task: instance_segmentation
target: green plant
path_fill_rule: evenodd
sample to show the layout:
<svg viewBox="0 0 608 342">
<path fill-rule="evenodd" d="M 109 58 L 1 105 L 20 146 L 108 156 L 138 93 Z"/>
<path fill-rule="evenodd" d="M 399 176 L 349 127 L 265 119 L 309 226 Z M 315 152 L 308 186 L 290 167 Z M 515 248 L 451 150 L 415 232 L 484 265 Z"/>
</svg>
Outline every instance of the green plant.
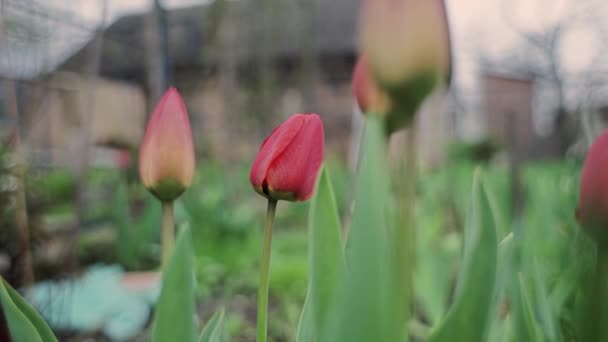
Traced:
<svg viewBox="0 0 608 342">
<path fill-rule="evenodd" d="M 117 261 L 128 269 L 138 270 L 150 268 L 150 265 L 156 265 L 157 259 L 155 258 L 156 250 L 152 248 L 152 242 L 158 240 L 158 223 L 160 216 L 158 210 L 158 204 L 153 199 L 148 197 L 144 202 L 140 212 L 137 217 L 133 217 L 131 210 L 130 200 L 126 184 L 120 179 L 117 185 L 111 213 L 111 221 L 115 225 L 117 233 L 114 245 L 114 253 Z"/>
<path fill-rule="evenodd" d="M 0 303 L 8 324 L 11 337 L 15 341 L 49 342 L 58 341 L 52 332 L 46 323 L 36 311 L 2 278 L 0 278 Z"/>
<path fill-rule="evenodd" d="M 503 167 L 490 165 L 473 181 L 474 165 L 465 160 L 423 174 L 418 183 L 416 201 L 416 252 L 412 306 L 407 333 L 412 340 L 439 339 L 442 330 L 455 334 L 447 323 L 464 301 L 455 295 L 454 287 L 466 279 L 459 272 L 471 267 L 458 256 L 470 249 L 473 198 L 481 198 L 483 211 L 486 192 L 495 195 L 489 196 L 495 223 L 484 224 L 484 229 L 495 226 L 497 241 L 496 279 L 491 311 L 487 314 L 486 341 L 527 340 L 551 340 L 580 341 L 581 327 L 576 299 L 585 285 L 585 278 L 593 271 L 595 246 L 577 227 L 573 211 L 577 196 L 579 163 L 571 161 L 533 164 L 523 169 L 523 184 L 527 199 L 522 215 L 516 222 L 509 219 L 507 170 Z M 202 292 L 228 299 L 242 293 L 252 296 L 257 282 L 256 270 L 260 237 L 252 223 L 262 214 L 247 200 L 243 201 L 240 194 L 249 190 L 246 180 L 246 166 L 234 168 L 232 172 L 225 172 L 217 165 L 207 165 L 201 169 L 191 191 L 187 192 L 177 206 L 177 222 L 188 222 L 192 228 L 198 286 L 207 289 Z M 309 257 L 314 260 L 307 272 L 305 262 L 306 232 L 296 227 L 304 220 L 298 216 L 307 206 L 295 205 L 285 206 L 286 211 L 296 210 L 279 218 L 279 229 L 274 236 L 273 261 L 270 298 L 275 307 L 270 313 L 270 331 L 284 338 L 295 335 L 292 319 L 285 316 L 297 309 L 306 293 L 304 281 L 308 273 L 311 290 L 317 281 L 330 291 L 321 291 L 320 302 L 315 311 L 310 310 L 313 294 L 309 291 L 297 333 L 299 341 L 308 341 L 323 325 L 323 315 L 335 316 L 335 304 L 342 295 L 342 288 L 331 295 L 331 282 L 342 284 L 343 275 L 332 278 L 330 265 L 317 260 L 332 260 L 344 243 L 336 244 L 340 232 L 338 196 L 329 196 L 335 184 L 344 184 L 345 172 L 334 165 L 323 169 L 309 209 Z M 126 186 L 120 185 L 112 202 L 117 221 L 124 220 L 124 227 L 134 234 L 147 232 L 158 237 L 159 207 L 150 196 L 137 216 L 128 219 Z M 251 339 L 254 332 L 247 317 L 226 311 L 227 333 Z M 125 252 L 138 251 L 138 244 L 128 239 L 119 239 Z M 472 308 L 481 309 L 480 299 L 475 295 Z M 356 229 L 353 221 L 348 238 L 352 239 Z M 480 333 L 483 328 L 479 325 L 470 332 Z M 106 181 L 116 184 L 116 176 Z M 346 262 L 350 269 L 357 264 Z M 351 258 L 354 245 L 349 244 Z M 377 169 L 368 173 L 377 176 Z M 326 248 L 334 246 L 328 255 Z M 380 316 L 389 311 L 380 310 Z M 367 233 L 379 231 L 371 228 Z M 313 319 L 318 323 L 305 323 Z M 492 246 L 484 243 L 484 249 Z M 461 328 L 465 324 L 453 324 Z"/>
</svg>

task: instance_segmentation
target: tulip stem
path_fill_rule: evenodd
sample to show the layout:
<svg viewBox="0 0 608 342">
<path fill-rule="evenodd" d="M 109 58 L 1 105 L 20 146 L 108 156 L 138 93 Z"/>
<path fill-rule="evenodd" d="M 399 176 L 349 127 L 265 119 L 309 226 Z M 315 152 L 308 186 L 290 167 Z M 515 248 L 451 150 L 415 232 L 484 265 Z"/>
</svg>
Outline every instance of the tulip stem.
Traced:
<svg viewBox="0 0 608 342">
<path fill-rule="evenodd" d="M 174 227 L 174 220 L 173 201 L 162 201 L 162 234 L 161 238 L 162 252 L 162 263 L 163 267 L 168 263 L 173 247 L 175 238 Z"/>
<path fill-rule="evenodd" d="M 403 157 L 399 159 L 399 163 L 397 168 L 398 172 L 396 176 L 397 198 L 397 219 L 393 240 L 393 251 L 395 254 L 395 264 L 396 286 L 395 291 L 399 301 L 403 303 L 403 309 L 395 319 L 401 320 L 400 324 L 409 321 L 409 303 L 412 296 L 412 271 L 414 267 L 415 249 L 414 209 L 413 206 L 415 199 L 415 189 L 417 178 L 416 133 L 412 126 L 407 132 L 406 138 L 403 142 Z"/>
<path fill-rule="evenodd" d="M 264 237 L 260 275 L 260 282 L 258 296 L 257 329 L 257 342 L 266 342 L 267 338 L 267 324 L 268 302 L 269 280 L 270 257 L 272 238 L 272 230 L 276 211 L 277 201 L 269 198 L 268 203 L 266 221 L 264 231 Z"/>
</svg>

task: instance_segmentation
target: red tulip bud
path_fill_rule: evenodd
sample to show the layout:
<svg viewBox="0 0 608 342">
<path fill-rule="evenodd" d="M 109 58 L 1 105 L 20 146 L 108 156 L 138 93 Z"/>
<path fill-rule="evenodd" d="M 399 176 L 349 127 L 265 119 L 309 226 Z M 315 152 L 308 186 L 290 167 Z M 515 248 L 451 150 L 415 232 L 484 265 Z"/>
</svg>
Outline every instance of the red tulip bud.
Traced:
<svg viewBox="0 0 608 342">
<path fill-rule="evenodd" d="M 363 113 L 385 114 L 388 112 L 390 105 L 388 97 L 378 86 L 375 80 L 369 70 L 365 56 L 360 56 L 354 68 L 352 79 L 352 90 L 358 105 Z"/>
<path fill-rule="evenodd" d="M 274 200 L 305 201 L 312 196 L 318 172 L 323 160 L 324 146 L 324 131 L 322 122 L 318 114 L 294 114 L 272 132 L 270 136 L 265 139 L 253 163 L 250 174 L 250 181 L 255 191 L 268 198 Z"/>
<path fill-rule="evenodd" d="M 606 130 L 595 141 L 591 146 L 586 156 L 582 171 L 578 206 L 576 212 L 576 216 L 579 222 L 587 229 L 594 231 L 600 232 L 604 229 L 608 234 L 608 130 Z"/>
<path fill-rule="evenodd" d="M 408 123 L 426 96 L 440 83 L 449 83 L 451 72 L 451 56 L 448 21 L 443 0 L 363 0 L 361 11 L 361 48 L 367 59 L 368 64 L 376 80 L 388 95 L 393 109 L 403 117 L 389 119 L 389 130 L 395 130 Z"/>
<path fill-rule="evenodd" d="M 156 197 L 163 201 L 171 201 L 178 197 L 192 182 L 195 166 L 194 149 L 190 124 L 186 108 L 180 95 L 175 88 L 170 88 L 163 96 L 157 105 L 148 123 L 140 149 L 139 162 L 140 177 L 145 187 L 149 189 Z"/>
</svg>

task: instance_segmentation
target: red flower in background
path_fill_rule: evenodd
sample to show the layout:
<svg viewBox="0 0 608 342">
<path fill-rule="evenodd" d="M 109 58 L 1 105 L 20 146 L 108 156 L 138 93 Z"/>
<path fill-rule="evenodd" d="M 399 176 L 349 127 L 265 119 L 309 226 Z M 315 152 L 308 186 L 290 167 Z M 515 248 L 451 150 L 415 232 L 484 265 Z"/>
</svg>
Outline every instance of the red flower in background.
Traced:
<svg viewBox="0 0 608 342">
<path fill-rule="evenodd" d="M 253 163 L 250 174 L 250 181 L 255 191 L 268 198 L 274 200 L 305 201 L 312 196 L 318 172 L 323 160 L 324 148 L 324 131 L 321 119 L 317 114 L 294 114 L 272 132 L 269 137 L 265 139 Z"/>
<path fill-rule="evenodd" d="M 140 177 L 145 187 L 149 189 L 156 197 L 163 201 L 171 201 L 178 197 L 192 182 L 195 169 L 194 149 L 191 129 L 187 111 L 181 96 L 175 88 L 171 88 L 165 92 L 157 105 L 148 123 L 140 149 L 139 162 Z"/>
<path fill-rule="evenodd" d="M 586 156 L 582 171 L 578 206 L 576 212 L 576 216 L 579 222 L 587 228 L 594 229 L 592 228 L 608 229 L 608 129 L 593 142 Z"/>
<path fill-rule="evenodd" d="M 385 93 L 380 89 L 369 69 L 365 56 L 360 56 L 353 71 L 352 82 L 352 90 L 359 107 L 363 113 L 385 114 L 390 108 L 389 100 Z"/>
</svg>

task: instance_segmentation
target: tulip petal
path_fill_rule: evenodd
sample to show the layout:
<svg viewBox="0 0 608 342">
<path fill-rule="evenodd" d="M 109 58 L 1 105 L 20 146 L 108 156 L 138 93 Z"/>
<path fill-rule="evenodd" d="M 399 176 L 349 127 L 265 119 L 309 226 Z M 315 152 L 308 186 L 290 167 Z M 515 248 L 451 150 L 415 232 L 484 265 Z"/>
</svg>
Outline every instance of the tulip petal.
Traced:
<svg viewBox="0 0 608 342">
<path fill-rule="evenodd" d="M 156 188 L 161 184 L 176 184 L 181 190 L 169 189 L 174 193 L 180 193 L 192 183 L 195 167 L 194 148 L 191 129 L 187 111 L 181 97 L 175 88 L 170 88 L 163 96 L 156 107 L 150 119 L 141 145 L 139 162 L 140 174 L 143 184 L 154 193 Z"/>
<path fill-rule="evenodd" d="M 594 226 L 601 229 L 608 227 L 608 193 L 606 190 L 608 187 L 608 157 L 608 130 L 605 130 L 600 137 L 597 138 L 591 146 L 586 156 L 581 176 L 580 190 L 578 206 L 576 212 L 576 216 L 583 225 L 590 229 Z"/>
<path fill-rule="evenodd" d="M 273 130 L 269 137 L 264 140 L 251 169 L 250 176 L 250 182 L 258 193 L 264 194 L 263 186 L 266 179 L 269 167 L 276 157 L 281 154 L 299 132 L 304 123 L 304 115 L 294 115 L 286 121 Z"/>
<path fill-rule="evenodd" d="M 309 199 L 312 195 L 318 171 L 323 160 L 324 134 L 323 126 L 319 116 L 315 114 L 301 115 L 304 120 L 302 127 L 298 133 L 284 149 L 281 154 L 276 156 L 269 169 L 266 178 L 269 188 L 270 193 L 288 194 L 287 193 L 295 194 L 295 199 L 301 201 Z"/>
<path fill-rule="evenodd" d="M 430 71 L 441 73 L 436 75 L 449 82 L 451 70 L 451 56 L 449 30 L 444 0 L 366 0 L 362 2 L 361 19 L 361 44 L 368 58 L 370 66 L 378 78 L 379 82 L 385 85 L 395 86 L 416 76 L 416 74 Z"/>
<path fill-rule="evenodd" d="M 390 105 L 387 95 L 381 90 L 369 69 L 366 58 L 363 54 L 358 60 L 353 71 L 352 82 L 352 91 L 358 105 L 361 110 L 364 114 L 370 113 L 379 114 L 384 114 L 389 111 Z"/>
</svg>

